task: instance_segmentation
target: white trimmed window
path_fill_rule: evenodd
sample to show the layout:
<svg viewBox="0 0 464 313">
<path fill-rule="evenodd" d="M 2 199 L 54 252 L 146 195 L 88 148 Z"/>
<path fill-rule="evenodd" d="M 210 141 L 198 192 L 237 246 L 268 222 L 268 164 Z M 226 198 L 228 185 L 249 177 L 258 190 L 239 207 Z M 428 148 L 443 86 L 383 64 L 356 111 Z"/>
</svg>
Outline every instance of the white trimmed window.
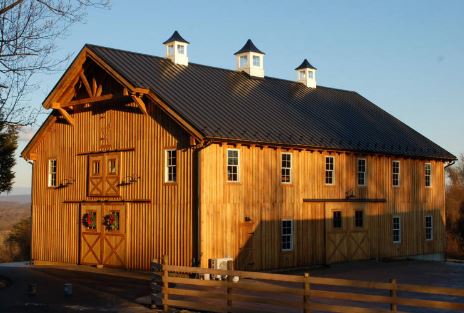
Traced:
<svg viewBox="0 0 464 313">
<path fill-rule="evenodd" d="M 431 163 L 425 163 L 425 186 L 427 187 L 431 187 L 432 183 L 432 168 Z"/>
<path fill-rule="evenodd" d="M 291 176 L 292 158 L 292 154 L 290 153 L 282 153 L 281 156 L 281 182 L 286 184 L 290 184 L 292 180 Z"/>
<path fill-rule="evenodd" d="M 185 55 L 185 46 L 183 45 L 177 45 L 177 49 L 178 53 L 183 55 L 184 53 Z"/>
<path fill-rule="evenodd" d="M 396 187 L 400 185 L 400 161 L 392 161 L 392 184 L 395 188 Z"/>
<path fill-rule="evenodd" d="M 239 175 L 240 157 L 239 150 L 237 149 L 227 149 L 227 181 L 230 182 L 238 182 L 239 180 Z"/>
<path fill-rule="evenodd" d="M 428 240 L 433 240 L 433 218 L 431 215 L 427 215 L 426 217 L 425 215 L 425 239 Z"/>
<path fill-rule="evenodd" d="M 176 150 L 174 149 L 168 149 L 170 150 L 165 150 L 165 182 L 168 183 L 175 183 L 176 181 L 176 169 L 177 159 Z"/>
<path fill-rule="evenodd" d="M 367 174 L 366 176 L 367 170 L 367 163 L 366 159 L 361 159 L 361 158 L 357 160 L 357 178 L 358 186 L 366 186 L 366 180 Z"/>
<path fill-rule="evenodd" d="M 174 45 L 172 44 L 170 45 L 168 45 L 168 55 L 172 56 L 174 53 Z"/>
<path fill-rule="evenodd" d="M 289 251 L 293 250 L 293 220 L 282 220 L 281 223 L 281 247 L 282 251 Z"/>
<path fill-rule="evenodd" d="M 239 67 L 244 67 L 248 64 L 248 60 L 247 56 L 243 55 L 244 56 L 240 56 L 239 61 Z"/>
<path fill-rule="evenodd" d="M 57 187 L 57 160 L 55 159 L 49 159 L 48 162 L 48 187 Z"/>
<path fill-rule="evenodd" d="M 327 156 L 325 159 L 325 184 L 329 185 L 333 185 L 334 183 L 334 157 L 330 156 Z"/>
<path fill-rule="evenodd" d="M 400 243 L 401 241 L 401 221 L 399 216 L 393 216 L 392 221 L 393 231 L 392 236 L 393 234 L 393 243 Z"/>
<path fill-rule="evenodd" d="M 308 78 L 311 79 L 315 76 L 314 75 L 313 71 L 308 71 Z"/>
<path fill-rule="evenodd" d="M 301 80 L 306 78 L 306 75 L 304 70 L 300 70 L 302 71 L 299 71 L 299 79 L 301 79 Z"/>
<path fill-rule="evenodd" d="M 260 67 L 261 62 L 260 61 L 260 57 L 258 56 L 253 56 L 253 66 L 258 67 Z"/>
</svg>

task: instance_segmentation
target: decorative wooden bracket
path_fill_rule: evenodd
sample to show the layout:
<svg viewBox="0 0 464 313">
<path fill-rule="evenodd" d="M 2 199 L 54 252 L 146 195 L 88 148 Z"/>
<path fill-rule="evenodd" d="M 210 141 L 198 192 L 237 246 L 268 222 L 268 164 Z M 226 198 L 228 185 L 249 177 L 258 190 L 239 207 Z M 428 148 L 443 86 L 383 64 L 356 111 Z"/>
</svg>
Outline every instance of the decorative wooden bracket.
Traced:
<svg viewBox="0 0 464 313">
<path fill-rule="evenodd" d="M 145 103 L 143 102 L 142 97 L 144 95 L 148 93 L 148 89 L 142 88 L 136 88 L 132 91 L 131 96 L 132 98 L 137 105 L 144 114 L 148 115 L 148 114 Z"/>
<path fill-rule="evenodd" d="M 69 124 L 73 126 L 75 125 L 74 120 L 65 109 L 62 108 L 59 103 L 55 102 L 54 104 L 53 102 L 52 109 L 53 109 L 57 110 L 66 120 Z"/>
</svg>

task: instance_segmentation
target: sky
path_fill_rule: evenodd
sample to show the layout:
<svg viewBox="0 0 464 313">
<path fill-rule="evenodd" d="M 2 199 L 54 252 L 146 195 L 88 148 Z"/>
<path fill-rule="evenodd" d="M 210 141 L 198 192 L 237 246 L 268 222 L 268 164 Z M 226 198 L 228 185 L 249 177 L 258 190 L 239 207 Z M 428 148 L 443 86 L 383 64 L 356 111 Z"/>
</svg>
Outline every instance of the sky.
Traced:
<svg viewBox="0 0 464 313">
<path fill-rule="evenodd" d="M 66 36 L 57 40 L 57 57 L 67 54 L 76 55 L 85 43 L 89 43 L 155 55 L 164 56 L 163 42 L 176 30 L 191 43 L 188 53 L 190 62 L 231 69 L 235 66 L 233 53 L 240 49 L 248 38 L 252 39 L 256 46 L 265 53 L 265 75 L 293 80 L 297 77 L 293 69 L 306 58 L 318 69 L 317 78 L 319 85 L 356 91 L 455 155 L 464 153 L 464 141 L 461 137 L 464 132 L 464 1 L 356 1 L 291 1 L 264 0 L 246 1 L 241 0 L 191 1 L 129 1 L 113 0 L 110 10 L 90 9 L 85 24 L 75 24 Z M 19 158 L 19 153 L 33 134 L 34 129 L 22 135 L 15 169 L 16 177 L 13 194 L 29 193 L 31 177 L 31 165 Z M 38 107 L 63 73 L 64 68 L 56 73 L 38 78 L 40 88 L 28 97 L 31 107 Z M 36 130 L 45 118 L 45 114 L 40 117 Z"/>
</svg>

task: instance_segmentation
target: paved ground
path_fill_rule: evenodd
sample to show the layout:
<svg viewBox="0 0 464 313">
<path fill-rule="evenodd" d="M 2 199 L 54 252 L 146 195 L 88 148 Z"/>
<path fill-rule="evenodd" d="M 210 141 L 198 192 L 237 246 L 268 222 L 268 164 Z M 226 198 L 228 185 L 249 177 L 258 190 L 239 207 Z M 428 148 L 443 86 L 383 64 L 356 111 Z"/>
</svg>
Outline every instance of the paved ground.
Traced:
<svg viewBox="0 0 464 313">
<path fill-rule="evenodd" d="M 101 274 L 96 272 L 74 271 L 50 267 L 39 267 L 35 268 L 21 267 L 10 267 L 0 266 L 0 281 L 6 277 L 11 281 L 11 285 L 5 288 L 0 288 L 0 312 L 5 313 L 28 312 L 41 313 L 94 312 L 149 312 L 153 313 L 153 311 L 141 305 L 135 303 L 135 299 L 150 293 L 148 280 L 126 277 L 118 277 L 113 275 Z M 73 283 L 73 294 L 70 298 L 64 296 L 63 286 L 65 282 Z M 37 296 L 27 296 L 28 283 L 37 283 Z"/>
<path fill-rule="evenodd" d="M 130 272 L 118 270 L 102 269 L 80 266 L 9 267 L 0 265 L 0 312 L 4 313 L 29 312 L 46 313 L 65 312 L 155 312 L 136 303 L 135 299 L 149 294 L 149 274 L 141 272 Z M 464 264 L 437 262 L 403 261 L 377 263 L 368 261 L 348 264 L 343 264 L 309 270 L 310 275 L 385 282 L 392 278 L 396 278 L 399 283 L 405 283 L 464 288 Z M 73 296 L 65 297 L 63 293 L 63 286 L 64 282 L 73 283 Z M 37 295 L 32 297 L 27 295 L 27 288 L 29 283 L 37 283 Z M 299 275 L 306 271 L 301 270 L 288 273 Z M 410 312 L 433 312 L 430 310 L 413 310 Z M 3 284 L 11 282 L 10 286 L 2 289 Z M 454 299 L 463 303 L 464 299 Z"/>
</svg>

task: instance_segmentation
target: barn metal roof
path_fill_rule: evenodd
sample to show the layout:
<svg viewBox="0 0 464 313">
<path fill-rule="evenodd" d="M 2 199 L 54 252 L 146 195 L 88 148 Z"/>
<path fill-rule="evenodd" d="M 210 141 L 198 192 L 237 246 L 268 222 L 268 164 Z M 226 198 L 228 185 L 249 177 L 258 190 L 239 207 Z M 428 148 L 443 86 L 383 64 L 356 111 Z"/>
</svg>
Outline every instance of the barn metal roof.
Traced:
<svg viewBox="0 0 464 313">
<path fill-rule="evenodd" d="M 450 153 L 360 95 L 355 92 L 319 86 L 314 89 L 293 81 L 269 77 L 261 78 L 254 78 L 242 72 L 191 63 L 187 66 L 177 65 L 165 58 L 93 45 L 85 45 L 133 85 L 149 89 L 156 94 L 184 119 L 207 138 L 267 144 L 304 146 L 323 149 L 343 150 L 405 156 L 454 160 L 455 156 Z"/>
</svg>

